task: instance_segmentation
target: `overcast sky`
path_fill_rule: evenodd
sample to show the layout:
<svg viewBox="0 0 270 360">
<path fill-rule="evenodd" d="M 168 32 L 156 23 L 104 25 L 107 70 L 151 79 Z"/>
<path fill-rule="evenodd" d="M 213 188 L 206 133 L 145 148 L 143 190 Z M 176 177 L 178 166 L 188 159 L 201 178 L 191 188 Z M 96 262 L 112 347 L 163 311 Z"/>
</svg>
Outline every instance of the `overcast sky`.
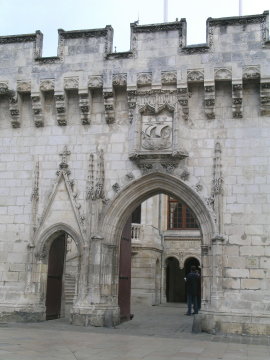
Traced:
<svg viewBox="0 0 270 360">
<path fill-rule="evenodd" d="M 114 29 L 114 45 L 118 51 L 129 51 L 130 23 L 139 19 L 139 24 L 146 24 L 163 22 L 163 6 L 164 0 L 0 0 L 0 36 L 30 33 L 40 30 L 44 35 L 43 56 L 54 56 L 57 52 L 57 29 L 71 30 L 101 28 L 111 24 Z M 239 16 L 239 0 L 168 0 L 168 21 L 173 21 L 186 17 L 188 29 L 188 44 L 205 43 L 206 24 L 207 17 L 218 17 Z M 258 14 L 270 9 L 270 0 L 242 0 L 243 15 Z"/>
</svg>

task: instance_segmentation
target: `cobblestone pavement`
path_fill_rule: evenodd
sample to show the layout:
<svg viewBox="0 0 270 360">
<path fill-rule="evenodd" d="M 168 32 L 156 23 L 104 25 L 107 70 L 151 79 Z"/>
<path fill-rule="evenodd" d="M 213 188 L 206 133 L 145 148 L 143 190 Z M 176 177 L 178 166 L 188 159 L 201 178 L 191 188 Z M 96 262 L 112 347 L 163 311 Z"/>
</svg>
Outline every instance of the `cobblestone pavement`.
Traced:
<svg viewBox="0 0 270 360">
<path fill-rule="evenodd" d="M 184 316 L 185 307 L 177 304 L 171 304 L 166 306 L 150 307 L 138 307 L 134 309 L 134 316 L 133 320 L 122 324 L 114 328 L 75 327 L 64 320 L 54 320 L 41 323 L 15 324 L 0 324 L 0 360 L 7 360 L 87 360 L 109 360 L 113 359 L 124 360 L 163 360 L 167 359 L 174 360 L 212 360 L 216 359 L 233 360 L 270 360 L 270 338 L 235 336 L 228 336 L 191 333 L 192 317 Z"/>
</svg>

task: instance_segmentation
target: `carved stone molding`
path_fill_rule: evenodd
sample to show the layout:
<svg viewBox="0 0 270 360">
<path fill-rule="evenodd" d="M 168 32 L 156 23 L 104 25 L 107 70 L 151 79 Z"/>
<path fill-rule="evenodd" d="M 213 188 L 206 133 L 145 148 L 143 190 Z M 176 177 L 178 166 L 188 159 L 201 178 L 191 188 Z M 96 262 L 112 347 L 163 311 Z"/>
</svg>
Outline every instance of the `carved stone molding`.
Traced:
<svg viewBox="0 0 270 360">
<path fill-rule="evenodd" d="M 215 80 L 220 81 L 228 81 L 232 79 L 232 74 L 231 69 L 225 68 L 216 68 L 215 71 Z"/>
<path fill-rule="evenodd" d="M 63 93 L 59 94 L 58 92 L 54 97 L 55 98 L 56 116 L 58 124 L 58 125 L 62 126 L 66 126 L 67 125 L 66 114 L 66 109 L 65 94 Z"/>
<path fill-rule="evenodd" d="M 115 193 L 116 191 L 116 193 L 120 191 L 120 185 L 117 183 L 116 183 L 112 185 L 112 189 L 113 189 Z"/>
<path fill-rule="evenodd" d="M 242 87 L 242 82 L 233 82 L 232 87 L 232 110 L 233 118 L 242 118 L 243 116 L 242 96 L 243 97 L 242 91 L 243 85 Z"/>
<path fill-rule="evenodd" d="M 21 124 L 20 117 L 20 111 L 19 107 L 18 94 L 16 94 L 16 95 L 10 98 L 9 101 L 9 109 L 11 117 L 11 124 L 13 128 L 19 128 Z"/>
<path fill-rule="evenodd" d="M 32 228 L 34 234 L 37 228 L 37 215 L 39 196 L 39 162 L 37 161 L 35 165 L 34 174 L 34 179 L 32 192 L 31 196 L 32 206 Z"/>
<path fill-rule="evenodd" d="M 8 82 L 5 82 L 1 81 L 0 84 L 0 95 L 8 95 L 9 93 Z"/>
<path fill-rule="evenodd" d="M 47 79 L 45 80 L 41 80 L 40 83 L 40 90 L 44 92 L 53 91 L 54 91 L 55 84 L 54 79 Z"/>
<path fill-rule="evenodd" d="M 115 116 L 114 99 L 113 92 L 111 91 L 104 91 L 103 93 L 104 101 L 105 115 L 105 119 L 107 124 L 113 124 L 115 121 Z"/>
<path fill-rule="evenodd" d="M 90 101 L 88 92 L 86 93 L 79 93 L 79 100 L 80 116 L 82 125 L 89 125 L 91 120 L 90 119 L 90 114 L 91 110 L 90 105 Z"/>
<path fill-rule="evenodd" d="M 161 72 L 161 81 L 162 85 L 176 85 L 177 81 L 177 72 L 175 71 L 165 71 Z"/>
<path fill-rule="evenodd" d="M 87 182 L 86 199 L 96 200 L 101 199 L 105 199 L 104 188 L 105 179 L 104 154 L 102 149 L 100 150 L 99 150 L 95 153 L 91 153 L 89 157 L 89 161 L 88 174 Z"/>
<path fill-rule="evenodd" d="M 32 102 L 32 108 L 35 126 L 38 127 L 43 127 L 44 125 L 44 120 L 42 99 L 42 95 L 38 93 L 39 94 L 33 94 L 32 92 L 31 96 Z"/>
<path fill-rule="evenodd" d="M 188 70 L 187 75 L 187 81 L 190 82 L 203 82 L 204 80 L 204 75 L 203 70 Z"/>
<path fill-rule="evenodd" d="M 181 104 L 182 110 L 182 116 L 185 121 L 187 121 L 189 118 L 189 98 L 188 87 L 180 87 L 182 88 L 178 88 L 178 99 L 180 106 Z"/>
<path fill-rule="evenodd" d="M 269 116 L 270 114 L 270 80 L 269 78 L 268 82 L 261 82 L 260 87 L 260 112 L 262 116 Z"/>
<path fill-rule="evenodd" d="M 247 66 L 243 68 L 243 80 L 249 80 L 260 79 L 260 70 L 259 66 Z"/>
<path fill-rule="evenodd" d="M 137 93 L 136 90 L 129 90 L 127 91 L 128 105 L 128 110 L 129 110 L 128 114 L 129 118 L 129 122 L 132 123 L 133 121 L 135 108 L 136 108 L 137 97 Z"/>
<path fill-rule="evenodd" d="M 223 200 L 223 182 L 224 182 L 222 174 L 221 153 L 222 153 L 221 146 L 220 142 L 218 140 L 215 145 L 214 153 L 213 170 L 212 190 L 211 195 L 212 200 L 213 198 L 213 204 L 212 202 L 214 212 L 215 212 L 217 224 L 218 225 L 219 233 L 223 233 L 223 204 L 222 206 Z"/>
<path fill-rule="evenodd" d="M 64 78 L 64 88 L 65 90 L 69 90 L 78 89 L 79 87 L 79 78 L 77 77 L 70 77 L 68 78 Z"/>
<path fill-rule="evenodd" d="M 31 93 L 31 81 L 17 81 L 17 92 L 20 93 Z"/>
<path fill-rule="evenodd" d="M 146 72 L 144 73 L 138 73 L 137 76 L 137 85 L 140 86 L 151 86 L 152 82 L 152 73 L 150 72 Z"/>
<path fill-rule="evenodd" d="M 127 85 L 127 74 L 125 73 L 119 73 L 117 74 L 113 74 L 112 82 L 113 86 L 118 87 L 123 87 Z"/>
<path fill-rule="evenodd" d="M 205 113 L 208 119 L 214 119 L 215 117 L 215 87 L 214 83 L 209 84 L 209 82 L 207 86 L 206 84 L 204 88 L 205 90 L 204 95 L 205 109 Z"/>
<path fill-rule="evenodd" d="M 188 156 L 187 152 L 179 150 L 178 152 L 170 154 L 147 154 L 149 155 L 143 154 L 130 154 L 129 158 L 136 163 L 142 174 L 147 174 L 157 172 L 165 173 L 170 174 L 174 174 L 175 171 L 181 159 L 182 159 Z"/>
<path fill-rule="evenodd" d="M 88 85 L 88 87 L 93 89 L 102 88 L 103 86 L 103 76 L 101 75 L 96 75 L 94 76 L 89 76 Z"/>
<path fill-rule="evenodd" d="M 133 173 L 131 172 L 130 172 L 125 175 L 125 176 L 128 181 L 131 181 L 135 179 L 135 177 Z"/>
</svg>

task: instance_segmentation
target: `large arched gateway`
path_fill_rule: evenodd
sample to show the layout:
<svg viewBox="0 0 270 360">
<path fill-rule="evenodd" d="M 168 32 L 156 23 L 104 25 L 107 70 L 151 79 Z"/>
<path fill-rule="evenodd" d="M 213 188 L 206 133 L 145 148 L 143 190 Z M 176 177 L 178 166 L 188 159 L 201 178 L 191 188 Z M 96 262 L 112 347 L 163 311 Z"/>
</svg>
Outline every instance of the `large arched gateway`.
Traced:
<svg viewBox="0 0 270 360">
<path fill-rule="evenodd" d="M 101 260 L 100 285 L 100 296 L 103 303 L 102 308 L 108 306 L 108 310 L 116 323 L 120 320 L 119 316 L 118 297 L 120 245 L 121 236 L 125 225 L 130 217 L 132 212 L 137 208 L 140 203 L 152 196 L 160 193 L 164 193 L 185 201 L 194 212 L 199 222 L 202 235 L 202 260 L 204 284 L 203 292 L 204 296 L 203 302 L 204 310 L 211 309 L 213 305 L 211 300 L 211 296 L 217 300 L 218 286 L 221 275 L 218 268 L 213 268 L 212 252 L 218 242 L 216 235 L 216 227 L 210 210 L 196 192 L 179 179 L 173 176 L 163 173 L 156 172 L 142 177 L 137 180 L 130 183 L 129 185 L 116 195 L 112 202 L 108 204 L 103 213 L 100 222 L 99 246 L 104 250 L 101 250 L 104 254 Z M 104 320 L 103 315 L 99 309 L 101 324 Z M 212 289 L 211 295 L 210 288 Z"/>
</svg>

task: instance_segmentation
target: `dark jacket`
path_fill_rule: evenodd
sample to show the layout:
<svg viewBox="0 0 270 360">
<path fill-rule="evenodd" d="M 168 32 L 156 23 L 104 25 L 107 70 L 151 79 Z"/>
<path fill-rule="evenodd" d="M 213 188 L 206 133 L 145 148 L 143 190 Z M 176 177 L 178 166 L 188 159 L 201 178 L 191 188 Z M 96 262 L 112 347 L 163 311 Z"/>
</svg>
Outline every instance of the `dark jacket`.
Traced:
<svg viewBox="0 0 270 360">
<path fill-rule="evenodd" d="M 200 275 L 194 272 L 190 272 L 186 277 L 186 282 L 187 288 L 186 286 L 187 293 L 188 295 L 197 296 L 199 295 L 198 291 L 200 278 Z"/>
</svg>

